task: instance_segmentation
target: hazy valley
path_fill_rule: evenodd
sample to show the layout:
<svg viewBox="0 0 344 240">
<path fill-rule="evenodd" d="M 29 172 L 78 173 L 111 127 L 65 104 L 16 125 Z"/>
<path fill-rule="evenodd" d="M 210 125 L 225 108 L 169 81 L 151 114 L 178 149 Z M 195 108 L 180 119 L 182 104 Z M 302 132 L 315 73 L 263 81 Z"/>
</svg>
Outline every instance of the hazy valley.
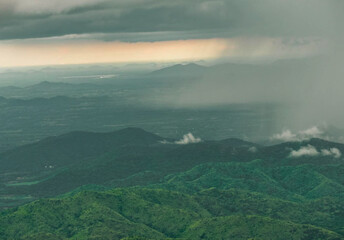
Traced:
<svg viewBox="0 0 344 240">
<path fill-rule="evenodd" d="M 344 121 L 343 100 L 344 52 L 343 43 L 344 1 L 332 0 L 245 1 L 239 0 L 178 0 L 170 1 L 148 0 L 34 0 L 0 0 L 0 240 L 301 240 L 344 240 Z"/>
</svg>

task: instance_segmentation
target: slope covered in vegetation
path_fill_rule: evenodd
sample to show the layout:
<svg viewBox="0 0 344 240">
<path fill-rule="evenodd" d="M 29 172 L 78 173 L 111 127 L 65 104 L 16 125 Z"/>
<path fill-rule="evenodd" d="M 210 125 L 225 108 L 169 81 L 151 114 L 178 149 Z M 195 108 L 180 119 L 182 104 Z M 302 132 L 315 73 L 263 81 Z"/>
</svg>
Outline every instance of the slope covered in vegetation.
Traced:
<svg viewBox="0 0 344 240">
<path fill-rule="evenodd" d="M 317 139 L 313 139 L 300 142 L 292 142 L 266 147 L 236 139 L 229 139 L 221 141 L 206 141 L 188 144 L 178 144 L 172 139 L 166 139 L 139 129 L 132 128 L 112 133 L 73 133 L 44 140 L 0 155 L 0 162 L 4 163 L 1 171 L 0 202 L 3 208 L 10 208 L 0 213 L 0 239 L 239 239 L 293 239 L 297 240 L 318 239 L 344 239 L 344 197 L 343 158 L 337 152 L 344 152 L 344 145 Z M 316 148 L 317 154 L 298 157 L 292 157 L 291 152 L 310 147 Z M 45 168 L 45 161 L 49 161 L 53 168 Z M 330 153 L 331 149 L 337 149 L 336 155 Z M 32 202 L 15 208 L 25 202 Z"/>
<path fill-rule="evenodd" d="M 73 196 L 61 199 L 40 200 L 20 207 L 2 212 L 0 222 L 2 239 L 43 239 L 48 237 L 52 239 L 119 239 L 127 237 L 139 237 L 146 239 L 180 238 L 189 239 L 330 239 L 342 239 L 340 223 L 333 219 L 332 208 L 337 205 L 341 207 L 337 209 L 339 215 L 343 214 L 343 203 L 334 201 L 321 202 L 295 203 L 269 197 L 265 195 L 252 193 L 234 189 L 223 191 L 211 189 L 192 195 L 165 190 L 138 188 L 127 188 L 125 189 L 117 189 L 104 192 L 81 192 Z"/>
</svg>

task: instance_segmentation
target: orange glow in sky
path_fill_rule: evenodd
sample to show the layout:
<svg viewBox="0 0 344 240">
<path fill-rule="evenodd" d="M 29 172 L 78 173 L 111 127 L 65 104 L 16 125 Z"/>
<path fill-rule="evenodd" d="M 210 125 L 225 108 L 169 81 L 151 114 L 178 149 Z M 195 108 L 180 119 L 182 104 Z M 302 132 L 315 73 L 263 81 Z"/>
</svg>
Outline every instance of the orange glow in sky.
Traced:
<svg viewBox="0 0 344 240">
<path fill-rule="evenodd" d="M 150 62 L 163 62 L 186 61 L 191 61 L 212 59 L 220 57 L 228 48 L 228 41 L 221 39 L 199 39 L 195 40 L 162 41 L 158 42 L 139 42 L 135 43 L 119 42 L 109 42 L 93 41 L 57 43 L 9 43 L 11 42 L 0 43 L 0 67 L 34 66 L 47 65 L 76 64 L 101 63 Z"/>
</svg>

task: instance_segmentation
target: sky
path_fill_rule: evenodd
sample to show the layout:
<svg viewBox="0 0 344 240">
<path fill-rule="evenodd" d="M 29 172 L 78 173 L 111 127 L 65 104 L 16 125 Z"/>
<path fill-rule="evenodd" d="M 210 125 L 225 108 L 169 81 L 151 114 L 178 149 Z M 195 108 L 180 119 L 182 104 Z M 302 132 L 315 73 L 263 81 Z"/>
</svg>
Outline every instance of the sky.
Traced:
<svg viewBox="0 0 344 240">
<path fill-rule="evenodd" d="M 210 61 L 221 59 L 252 61 L 270 60 L 307 57 L 327 53 L 335 43 L 334 38 L 337 30 L 335 24 L 337 20 L 334 13 L 340 0 L 173 0 L 34 0 L 0 0 L 0 67 L 34 66 L 47 65 L 97 63 L 158 62 L 193 61 L 205 60 Z"/>
<path fill-rule="evenodd" d="M 6 72 L 8 68 L 32 66 L 109 63 L 165 63 L 158 66 L 183 62 L 201 62 L 209 65 L 222 62 L 247 63 L 263 63 L 286 62 L 276 60 L 289 60 L 294 61 L 289 71 L 274 68 L 269 78 L 262 74 L 259 80 L 255 74 L 236 80 L 226 72 L 222 73 L 216 72 L 201 79 L 195 85 L 183 88 L 182 92 L 171 91 L 171 99 L 165 96 L 170 102 L 183 106 L 201 104 L 216 104 L 251 101 L 286 102 L 296 105 L 296 109 L 280 117 L 289 122 L 330 122 L 343 125 L 344 113 L 341 109 L 343 105 L 344 47 L 344 0 L 0 0 L 0 72 Z M 320 59 L 316 65 L 298 64 L 298 60 L 307 60 Z M 296 75 L 293 66 L 303 66 L 302 74 Z"/>
</svg>

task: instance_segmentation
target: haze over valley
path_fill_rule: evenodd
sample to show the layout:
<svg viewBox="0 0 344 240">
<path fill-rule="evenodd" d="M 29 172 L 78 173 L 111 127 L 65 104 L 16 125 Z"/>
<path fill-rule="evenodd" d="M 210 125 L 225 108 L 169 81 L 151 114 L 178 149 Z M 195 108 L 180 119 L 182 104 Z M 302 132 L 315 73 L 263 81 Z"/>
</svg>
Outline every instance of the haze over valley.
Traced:
<svg viewBox="0 0 344 240">
<path fill-rule="evenodd" d="M 344 1 L 338 0 L 179 0 L 171 1 L 149 0 L 35 0 L 0 0 L 0 240 L 89 240 L 93 239 L 130 240 L 174 239 L 293 240 L 344 240 L 344 122 L 343 99 L 344 53 L 343 43 Z"/>
</svg>

